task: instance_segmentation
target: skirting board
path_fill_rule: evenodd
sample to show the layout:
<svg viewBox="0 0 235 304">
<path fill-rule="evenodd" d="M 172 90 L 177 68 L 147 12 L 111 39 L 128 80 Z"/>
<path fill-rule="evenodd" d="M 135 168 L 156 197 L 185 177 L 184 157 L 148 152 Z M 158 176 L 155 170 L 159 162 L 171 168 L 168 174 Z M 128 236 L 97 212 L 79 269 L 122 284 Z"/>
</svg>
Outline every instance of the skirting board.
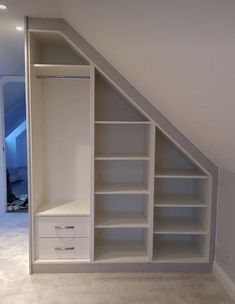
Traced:
<svg viewBox="0 0 235 304">
<path fill-rule="evenodd" d="M 215 262 L 213 266 L 213 273 L 216 278 L 222 285 L 228 293 L 234 302 L 235 300 L 235 285 L 232 281 L 220 266 Z"/>
<path fill-rule="evenodd" d="M 188 263 L 180 264 L 158 263 L 147 263 L 143 264 L 137 263 L 121 264 L 97 264 L 99 263 L 91 264 L 67 264 L 39 263 L 41 264 L 34 263 L 32 267 L 33 273 L 103 273 L 114 272 L 118 273 L 123 272 L 186 272 L 203 273 L 207 273 L 212 271 L 212 264 L 206 263 Z"/>
</svg>

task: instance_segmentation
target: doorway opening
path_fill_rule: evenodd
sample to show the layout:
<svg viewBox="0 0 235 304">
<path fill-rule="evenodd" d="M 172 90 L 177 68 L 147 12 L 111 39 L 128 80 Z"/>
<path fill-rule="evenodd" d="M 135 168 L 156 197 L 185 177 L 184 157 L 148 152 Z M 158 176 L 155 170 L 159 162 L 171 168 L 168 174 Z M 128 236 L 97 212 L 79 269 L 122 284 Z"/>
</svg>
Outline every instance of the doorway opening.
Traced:
<svg viewBox="0 0 235 304">
<path fill-rule="evenodd" d="M 1 79 L 1 88 L 2 104 L 1 108 L 2 112 L 2 144 L 3 148 L 2 163 L 2 176 L 4 181 L 4 173 L 5 175 L 5 181 L 3 184 L 3 200 L 1 200 L 2 204 L 1 208 L 3 212 L 28 212 L 28 190 L 27 183 L 28 185 L 27 166 L 27 146 L 26 123 L 26 109 L 25 86 L 25 80 L 23 76 L 8 76 Z"/>
</svg>

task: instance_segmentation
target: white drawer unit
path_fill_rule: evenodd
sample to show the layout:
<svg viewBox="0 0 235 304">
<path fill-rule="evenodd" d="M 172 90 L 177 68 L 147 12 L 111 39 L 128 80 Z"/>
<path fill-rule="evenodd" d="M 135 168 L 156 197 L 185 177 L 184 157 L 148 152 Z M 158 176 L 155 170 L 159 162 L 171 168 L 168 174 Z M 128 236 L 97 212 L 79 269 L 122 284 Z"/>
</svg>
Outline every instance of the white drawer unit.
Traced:
<svg viewBox="0 0 235 304">
<path fill-rule="evenodd" d="M 36 226 L 37 236 L 40 238 L 54 238 L 52 237 L 66 238 L 89 237 L 89 217 L 37 217 Z"/>
<path fill-rule="evenodd" d="M 39 238 L 38 241 L 38 259 L 89 259 L 89 239 L 87 238 Z"/>
</svg>

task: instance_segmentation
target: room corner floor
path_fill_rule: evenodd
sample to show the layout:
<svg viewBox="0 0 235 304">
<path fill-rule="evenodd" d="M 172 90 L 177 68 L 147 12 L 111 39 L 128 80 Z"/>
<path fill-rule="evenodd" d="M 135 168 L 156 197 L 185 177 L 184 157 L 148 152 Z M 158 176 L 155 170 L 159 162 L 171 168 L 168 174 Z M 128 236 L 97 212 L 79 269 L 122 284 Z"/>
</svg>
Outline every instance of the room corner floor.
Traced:
<svg viewBox="0 0 235 304">
<path fill-rule="evenodd" d="M 124 274 L 40 274 L 28 276 L 28 247 L 27 224 L 27 214 L 7 214 L 0 217 L 0 303 L 9 304 L 35 304 L 39 303 L 52 304 L 103 304 L 107 303 L 114 304 L 136 303 L 155 304 L 231 304 L 233 303 L 211 274 L 150 274 L 143 273 L 133 274 L 128 273 Z"/>
</svg>

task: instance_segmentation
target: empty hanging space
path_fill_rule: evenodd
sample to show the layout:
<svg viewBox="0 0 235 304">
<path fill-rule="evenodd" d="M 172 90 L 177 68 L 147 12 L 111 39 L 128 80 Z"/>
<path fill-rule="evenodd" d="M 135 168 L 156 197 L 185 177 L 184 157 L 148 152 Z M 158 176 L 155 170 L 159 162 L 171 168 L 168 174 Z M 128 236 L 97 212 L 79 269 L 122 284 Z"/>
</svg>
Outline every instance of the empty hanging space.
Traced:
<svg viewBox="0 0 235 304">
<path fill-rule="evenodd" d="M 147 229 L 141 228 L 112 228 L 110 229 L 96 229 L 95 234 L 95 261 L 99 262 L 112 263 L 118 263 L 127 262 L 131 263 L 140 262 L 148 262 Z"/>
<path fill-rule="evenodd" d="M 166 263 L 199 263 L 208 262 L 208 245 L 206 239 L 204 235 L 176 234 L 166 234 L 162 235 L 154 235 L 154 244 L 153 248 L 154 248 L 153 258 L 155 262 Z"/>
<path fill-rule="evenodd" d="M 68 42 L 58 33 L 42 33 L 32 32 L 29 37 L 31 48 L 31 80 L 30 84 L 32 94 L 31 98 L 32 158 L 32 174 L 34 179 L 32 193 L 34 202 L 33 206 L 34 212 L 41 211 L 44 216 L 60 214 L 69 215 L 89 214 L 90 210 L 90 126 L 90 67 L 84 58 L 78 54 Z"/>
</svg>

